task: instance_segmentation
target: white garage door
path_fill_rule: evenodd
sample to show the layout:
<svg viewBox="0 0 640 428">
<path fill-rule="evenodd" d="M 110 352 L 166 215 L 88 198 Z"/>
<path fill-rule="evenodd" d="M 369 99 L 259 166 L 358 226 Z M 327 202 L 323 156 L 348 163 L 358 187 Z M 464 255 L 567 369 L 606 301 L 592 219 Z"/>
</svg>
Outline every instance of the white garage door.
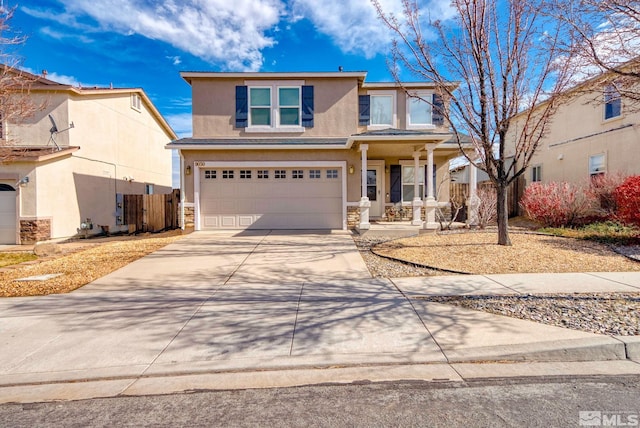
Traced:
<svg viewBox="0 0 640 428">
<path fill-rule="evenodd" d="M 12 186 L 5 184 L 0 184 L 0 244 L 16 244 L 16 193 Z"/>
<path fill-rule="evenodd" d="M 218 167 L 214 168 L 204 167 L 200 174 L 200 219 L 201 229 L 342 229 L 343 218 L 342 185 L 342 168 L 288 167 L 253 167 Z"/>
</svg>

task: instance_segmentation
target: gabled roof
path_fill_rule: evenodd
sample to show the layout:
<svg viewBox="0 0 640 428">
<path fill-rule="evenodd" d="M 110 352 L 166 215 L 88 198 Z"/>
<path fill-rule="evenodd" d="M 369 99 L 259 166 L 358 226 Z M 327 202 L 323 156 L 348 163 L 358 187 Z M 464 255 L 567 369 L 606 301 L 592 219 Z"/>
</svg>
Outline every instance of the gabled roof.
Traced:
<svg viewBox="0 0 640 428">
<path fill-rule="evenodd" d="M 39 162 L 71 156 L 70 155 L 81 148 L 78 146 L 71 146 L 58 149 L 56 147 L 44 146 L 2 146 L 0 149 L 0 158 L 5 159 L 4 163 L 19 162 Z"/>
<path fill-rule="evenodd" d="M 119 95 L 135 93 L 139 95 L 151 113 L 170 138 L 174 139 L 178 138 L 174 131 L 158 110 L 142 88 L 124 88 L 102 87 L 78 87 L 53 81 L 43 76 L 36 75 L 23 70 L 17 69 L 4 65 L 0 65 L 0 67 L 4 67 L 4 72 L 13 73 L 17 75 L 23 75 L 27 80 L 32 82 L 29 89 L 33 92 L 47 92 L 51 91 L 60 92 L 65 92 L 79 96 L 102 95 Z"/>
</svg>

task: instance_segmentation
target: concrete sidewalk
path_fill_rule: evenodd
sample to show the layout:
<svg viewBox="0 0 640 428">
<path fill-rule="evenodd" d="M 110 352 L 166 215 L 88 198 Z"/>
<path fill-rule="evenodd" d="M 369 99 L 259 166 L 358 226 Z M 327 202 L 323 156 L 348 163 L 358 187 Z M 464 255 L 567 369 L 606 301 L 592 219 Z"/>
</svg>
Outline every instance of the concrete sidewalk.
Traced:
<svg viewBox="0 0 640 428">
<path fill-rule="evenodd" d="M 278 234 L 261 232 L 237 234 L 193 234 L 73 293 L 32 298 L 0 299 L 0 402 L 84 398 L 132 394 L 164 393 L 200 389 L 277 386 L 360 380 L 416 379 L 441 381 L 531 374 L 619 373 L 640 374 L 638 340 L 581 332 L 414 299 L 419 295 L 601 291 L 640 291 L 640 273 L 598 274 L 457 276 L 390 279 L 372 279 L 348 234 Z M 498 364 L 494 362 L 527 362 L 521 364 Z"/>
</svg>

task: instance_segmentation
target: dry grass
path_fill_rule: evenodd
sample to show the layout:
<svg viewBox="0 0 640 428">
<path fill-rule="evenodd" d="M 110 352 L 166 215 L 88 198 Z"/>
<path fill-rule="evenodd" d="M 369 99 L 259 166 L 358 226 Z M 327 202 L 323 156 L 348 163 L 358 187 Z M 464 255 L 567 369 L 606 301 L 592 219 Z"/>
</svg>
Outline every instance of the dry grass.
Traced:
<svg viewBox="0 0 640 428">
<path fill-rule="evenodd" d="M 13 269 L 0 272 L 0 297 L 30 296 L 69 292 L 89 283 L 140 258 L 161 248 L 181 238 L 179 233 L 167 233 L 160 236 L 155 235 L 134 239 L 106 242 L 99 244 L 91 244 L 89 248 L 37 263 L 18 266 Z M 16 281 L 16 279 L 45 274 L 63 274 L 59 276 L 45 281 Z"/>
<path fill-rule="evenodd" d="M 0 268 L 13 265 L 35 260 L 39 257 L 31 253 L 23 252 L 19 252 L 17 253 L 0 253 Z"/>
<path fill-rule="evenodd" d="M 640 271 L 640 264 L 616 253 L 607 245 L 588 241 L 543 235 L 510 233 L 513 246 L 508 247 L 497 245 L 497 233 L 492 232 L 482 233 L 469 233 L 449 234 L 424 234 L 417 237 L 398 240 L 381 244 L 373 249 L 376 254 L 439 269 L 476 274 L 588 272 L 599 271 Z"/>
</svg>

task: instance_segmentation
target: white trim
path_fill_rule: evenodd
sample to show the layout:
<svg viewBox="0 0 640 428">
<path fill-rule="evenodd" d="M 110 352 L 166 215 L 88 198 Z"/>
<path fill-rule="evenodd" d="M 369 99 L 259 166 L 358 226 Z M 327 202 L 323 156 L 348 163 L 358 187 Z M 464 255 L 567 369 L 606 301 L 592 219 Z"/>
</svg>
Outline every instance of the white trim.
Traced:
<svg viewBox="0 0 640 428">
<path fill-rule="evenodd" d="M 347 230 L 347 203 L 346 199 L 347 195 L 347 161 L 244 161 L 194 161 L 194 197 L 195 207 L 194 211 L 195 229 L 197 231 L 201 230 L 200 199 L 200 180 L 201 168 L 220 168 L 224 167 L 235 168 L 255 168 L 300 167 L 339 168 L 342 170 L 341 178 L 342 202 L 342 230 Z"/>
<path fill-rule="evenodd" d="M 377 195 L 377 202 L 380 207 L 380 215 L 375 217 L 381 218 L 385 216 L 386 192 L 386 185 L 385 160 L 371 160 L 370 158 L 367 162 L 367 169 L 376 169 L 378 176 L 377 178 L 380 183 L 378 187 L 379 191 L 379 195 Z"/>
<path fill-rule="evenodd" d="M 199 145 L 187 145 L 175 147 L 173 146 L 166 146 L 167 149 L 188 150 L 257 150 L 255 149 L 264 150 L 340 150 L 349 149 L 351 146 L 343 145 L 336 145 L 316 144 L 304 145 L 306 144 L 299 145 L 293 144 L 289 145 L 283 144 L 278 145 L 266 144 L 238 145 L 206 145 L 203 144 Z"/>
<path fill-rule="evenodd" d="M 338 77 L 352 78 L 356 77 L 364 79 L 368 73 L 364 72 L 204 72 L 187 71 L 179 73 L 183 79 L 190 78 L 260 78 L 271 77 L 280 79 L 303 78 L 315 78 Z"/>
<path fill-rule="evenodd" d="M 181 230 L 185 230 L 185 200 L 186 190 L 185 171 L 184 173 L 185 165 L 185 161 L 184 156 L 181 150 L 178 150 L 180 162 L 179 161 L 180 173 L 180 224 Z"/>
<path fill-rule="evenodd" d="M 304 133 L 306 128 L 299 126 L 292 126 L 270 127 L 262 125 L 258 126 L 252 126 L 244 128 L 244 133 Z"/>
</svg>

